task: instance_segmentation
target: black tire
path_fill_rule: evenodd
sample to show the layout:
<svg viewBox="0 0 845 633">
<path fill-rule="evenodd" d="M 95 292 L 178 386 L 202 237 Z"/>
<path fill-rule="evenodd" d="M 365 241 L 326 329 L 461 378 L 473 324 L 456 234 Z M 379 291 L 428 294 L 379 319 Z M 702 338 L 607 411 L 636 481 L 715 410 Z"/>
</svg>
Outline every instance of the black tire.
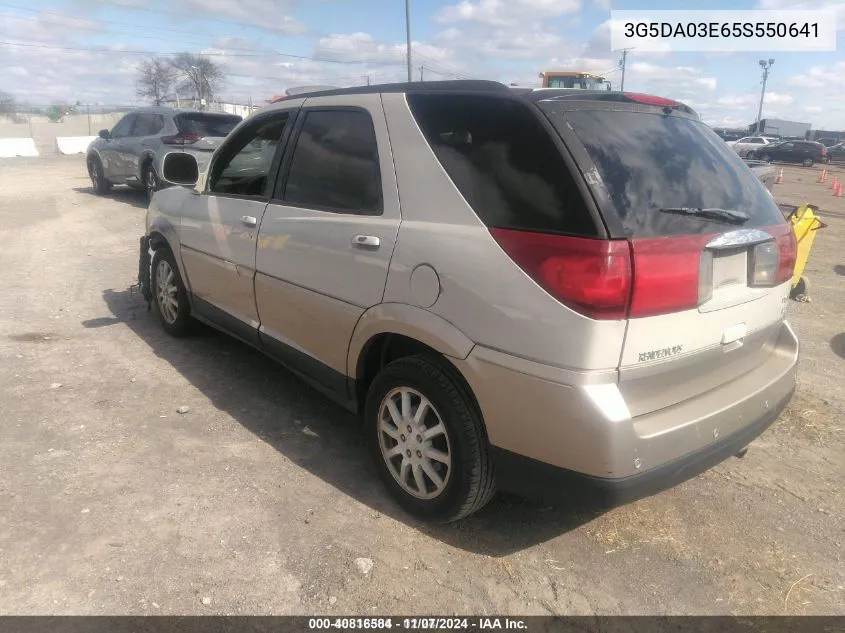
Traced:
<svg viewBox="0 0 845 633">
<path fill-rule="evenodd" d="M 148 204 L 152 199 L 154 194 L 160 187 L 160 182 L 152 162 L 150 161 L 145 164 L 143 171 L 143 181 L 145 189 Z"/>
<path fill-rule="evenodd" d="M 174 337 L 183 337 L 191 333 L 193 321 L 190 315 L 190 304 L 188 300 L 186 289 L 182 280 L 174 257 L 170 249 L 161 245 L 155 252 L 151 265 L 151 274 L 150 283 L 156 315 L 165 332 Z M 159 276 L 166 270 L 160 270 L 162 262 L 166 263 L 166 269 L 173 272 L 172 283 L 175 288 L 175 292 L 165 293 L 159 288 Z M 173 298 L 176 302 L 175 319 L 171 310 L 162 306 L 164 294 Z"/>
<path fill-rule="evenodd" d="M 805 276 L 801 276 L 798 282 L 790 291 L 790 298 L 795 299 L 802 298 L 806 298 L 809 294 L 810 286 L 809 281 Z"/>
<path fill-rule="evenodd" d="M 812 167 L 814 164 L 814 160 L 811 158 L 806 158 L 802 161 L 802 165 L 805 167 Z"/>
<path fill-rule="evenodd" d="M 95 156 L 90 156 L 87 162 L 89 176 L 91 179 L 94 192 L 99 195 L 105 195 L 111 190 L 112 183 L 106 179 L 103 167 L 99 157 Z"/>
<path fill-rule="evenodd" d="M 751 151 L 746 154 L 746 158 L 750 160 L 754 160 L 758 157 L 757 156 L 756 152 L 752 151 Z"/>
<path fill-rule="evenodd" d="M 761 156 L 761 160 L 767 163 L 769 163 L 771 162 L 771 158 L 768 154 L 764 154 Z"/>
<path fill-rule="evenodd" d="M 388 491 L 404 509 L 419 519 L 435 522 L 453 522 L 476 512 L 489 502 L 495 492 L 494 474 L 488 448 L 488 442 L 480 413 L 467 387 L 456 370 L 445 362 L 425 354 L 399 358 L 385 366 L 372 383 L 367 395 L 364 425 L 367 443 L 381 478 Z M 383 402 L 392 391 L 401 387 L 411 388 L 427 398 L 436 411 L 446 430 L 451 458 L 451 465 L 442 491 L 435 498 L 421 499 L 404 490 L 394 476 L 381 449 L 379 417 Z"/>
</svg>

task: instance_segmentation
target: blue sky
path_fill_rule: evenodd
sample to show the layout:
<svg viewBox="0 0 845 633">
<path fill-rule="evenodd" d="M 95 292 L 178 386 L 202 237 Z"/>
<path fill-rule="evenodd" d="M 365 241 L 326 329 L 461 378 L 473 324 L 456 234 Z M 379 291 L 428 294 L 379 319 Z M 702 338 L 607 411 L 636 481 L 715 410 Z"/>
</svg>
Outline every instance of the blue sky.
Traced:
<svg viewBox="0 0 845 633">
<path fill-rule="evenodd" d="M 227 80 L 220 96 L 227 100 L 259 102 L 289 86 L 319 83 L 346 85 L 404 79 L 405 0 L 0 0 L 0 40 L 18 45 L 0 44 L 0 90 L 12 93 L 18 100 L 41 104 L 65 101 L 118 104 L 139 104 L 134 88 L 137 64 L 154 53 L 162 55 L 182 51 L 209 53 L 226 68 Z M 537 84 L 540 69 L 579 68 L 598 71 L 614 71 L 619 55 L 610 50 L 609 23 L 611 0 L 411 0 L 414 75 L 419 79 L 420 65 L 425 79 L 465 77 L 488 78 L 526 86 Z M 625 89 L 650 92 L 685 100 L 713 124 L 747 124 L 754 119 L 760 87 L 759 58 L 775 57 L 764 115 L 810 121 L 817 127 L 845 129 L 845 0 L 719 0 L 683 3 L 686 9 L 836 9 L 839 13 L 838 51 L 829 53 L 631 53 Z M 613 9 L 672 9 L 680 6 L 668 0 L 613 0 Z M 618 83 L 618 70 L 609 76 Z"/>
</svg>

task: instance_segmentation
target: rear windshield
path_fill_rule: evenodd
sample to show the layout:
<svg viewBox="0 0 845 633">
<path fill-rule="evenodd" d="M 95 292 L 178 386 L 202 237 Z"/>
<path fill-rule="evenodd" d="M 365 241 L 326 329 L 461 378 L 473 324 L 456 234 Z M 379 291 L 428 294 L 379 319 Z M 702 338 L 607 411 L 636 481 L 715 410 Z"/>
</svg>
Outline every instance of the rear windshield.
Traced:
<svg viewBox="0 0 845 633">
<path fill-rule="evenodd" d="M 542 101 L 540 105 L 558 129 L 570 125 L 595 164 L 609 197 L 601 204 L 604 214 L 615 214 L 621 222 L 625 237 L 646 237 L 723 232 L 732 228 L 755 228 L 783 223 L 784 219 L 771 195 L 739 156 L 705 124 L 685 117 L 642 111 L 595 109 L 564 110 L 562 105 Z M 750 219 L 730 228 L 723 221 L 662 211 L 682 208 L 722 209 L 746 214 Z"/>
<path fill-rule="evenodd" d="M 226 137 L 236 125 L 241 122 L 242 117 L 235 115 L 204 113 L 186 113 L 181 114 L 176 117 L 177 124 L 181 132 L 187 134 L 194 134 L 204 137 Z"/>
</svg>

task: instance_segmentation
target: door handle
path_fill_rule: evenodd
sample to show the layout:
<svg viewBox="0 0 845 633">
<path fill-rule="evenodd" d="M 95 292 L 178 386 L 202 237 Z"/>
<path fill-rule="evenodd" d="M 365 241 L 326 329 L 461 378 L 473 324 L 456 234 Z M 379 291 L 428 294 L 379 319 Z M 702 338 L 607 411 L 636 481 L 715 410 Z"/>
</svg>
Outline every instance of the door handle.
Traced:
<svg viewBox="0 0 845 633">
<path fill-rule="evenodd" d="M 369 248 L 378 248 L 380 245 L 380 240 L 377 236 L 363 235 L 357 235 L 352 238 L 352 244 L 353 246 Z"/>
<path fill-rule="evenodd" d="M 241 220 L 244 225 L 251 227 L 255 227 L 257 224 L 257 220 L 255 217 L 251 216 L 242 216 Z"/>
</svg>

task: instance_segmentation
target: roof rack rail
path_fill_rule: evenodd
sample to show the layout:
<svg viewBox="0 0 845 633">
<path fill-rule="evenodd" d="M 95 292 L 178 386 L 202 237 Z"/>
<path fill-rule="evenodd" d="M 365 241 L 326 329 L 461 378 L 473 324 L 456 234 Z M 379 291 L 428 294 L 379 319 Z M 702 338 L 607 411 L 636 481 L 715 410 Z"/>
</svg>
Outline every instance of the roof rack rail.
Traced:
<svg viewBox="0 0 845 633">
<path fill-rule="evenodd" d="M 314 96 L 330 96 L 337 95 L 417 92 L 439 91 L 470 92 L 492 92 L 507 93 L 511 90 L 505 85 L 499 82 L 487 80 L 450 80 L 446 81 L 406 82 L 400 83 L 378 84 L 341 88 L 325 89 L 318 87 L 310 92 L 298 93 L 289 98 L 304 98 Z"/>
</svg>

